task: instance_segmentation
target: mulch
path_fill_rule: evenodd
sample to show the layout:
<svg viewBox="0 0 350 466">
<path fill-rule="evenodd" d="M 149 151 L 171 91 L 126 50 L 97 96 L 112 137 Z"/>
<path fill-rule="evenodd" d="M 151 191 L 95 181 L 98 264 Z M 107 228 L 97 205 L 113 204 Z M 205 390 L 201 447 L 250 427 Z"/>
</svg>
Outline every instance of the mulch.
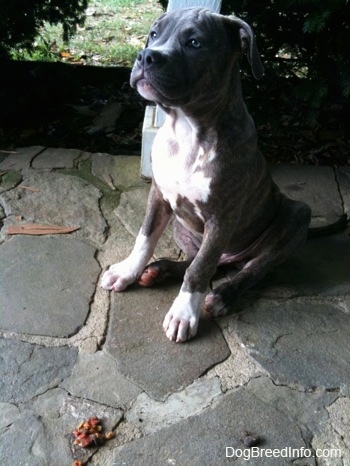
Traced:
<svg viewBox="0 0 350 466">
<path fill-rule="evenodd" d="M 104 152 L 116 155 L 139 155 L 141 148 L 141 131 L 146 102 L 129 85 L 130 68 L 117 67 L 98 67 L 76 65 L 61 63 L 23 62 L 6 61 L 1 63 L 0 86 L 0 150 L 12 150 L 19 146 L 40 145 L 50 147 L 73 148 L 91 152 Z M 316 125 L 312 126 L 307 122 L 305 105 L 296 105 L 278 92 L 267 91 L 267 84 L 243 83 L 247 105 L 257 125 L 260 146 L 267 160 L 272 163 L 292 163 L 318 165 L 343 166 L 350 165 L 350 140 L 349 109 L 339 104 L 327 107 L 320 112 Z"/>
</svg>

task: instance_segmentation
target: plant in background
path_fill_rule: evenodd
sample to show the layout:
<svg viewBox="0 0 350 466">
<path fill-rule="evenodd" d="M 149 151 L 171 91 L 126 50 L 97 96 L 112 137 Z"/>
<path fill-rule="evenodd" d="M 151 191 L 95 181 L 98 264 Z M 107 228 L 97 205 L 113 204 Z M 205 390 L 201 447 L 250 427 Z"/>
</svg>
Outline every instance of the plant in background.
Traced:
<svg viewBox="0 0 350 466">
<path fill-rule="evenodd" d="M 156 0 L 85 0 L 89 7 L 83 12 L 83 4 L 79 3 L 81 10 L 81 16 L 77 16 L 76 20 L 67 23 L 58 21 L 56 16 L 40 16 L 41 20 L 33 27 L 29 28 L 30 32 L 15 38 L 5 27 L 0 34 L 0 55 L 6 56 L 13 60 L 38 61 L 49 61 L 53 62 L 62 61 L 67 63 L 109 66 L 131 66 L 139 49 L 143 47 L 150 26 L 162 10 Z M 21 15 L 14 20 L 16 28 L 21 21 Z M 4 9 L 2 4 L 4 0 L 0 0 L 0 13 Z M 9 7 L 6 16 L 11 16 Z M 5 24 L 1 16 L 0 23 Z"/>
<path fill-rule="evenodd" d="M 323 105 L 331 103 L 342 104 L 350 104 L 350 56 L 348 46 L 350 39 L 350 2 L 346 0 L 278 0 L 262 0 L 258 2 L 253 0 L 223 0 L 222 12 L 226 14 L 233 13 L 250 23 L 256 30 L 258 38 L 258 45 L 264 60 L 266 75 L 275 80 L 281 78 L 285 84 L 286 77 L 290 84 L 291 97 L 299 101 L 307 102 L 311 119 L 316 116 L 317 112 Z"/>
<path fill-rule="evenodd" d="M 77 25 L 83 23 L 85 16 L 85 12 L 89 0 L 34 0 L 30 1 L 26 0 L 0 0 L 0 58 L 7 57 L 11 48 L 15 48 L 23 47 L 28 50 L 32 47 L 39 28 L 46 22 L 53 24 L 63 23 L 63 37 L 65 41 L 74 33 Z"/>
</svg>

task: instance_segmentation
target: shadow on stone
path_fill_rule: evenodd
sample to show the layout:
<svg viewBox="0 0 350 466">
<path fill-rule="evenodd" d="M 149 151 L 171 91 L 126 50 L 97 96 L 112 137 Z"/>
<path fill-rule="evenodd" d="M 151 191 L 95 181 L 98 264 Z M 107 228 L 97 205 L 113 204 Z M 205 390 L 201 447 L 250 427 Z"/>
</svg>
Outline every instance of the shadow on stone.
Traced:
<svg viewBox="0 0 350 466">
<path fill-rule="evenodd" d="M 343 233 L 324 238 L 308 240 L 305 245 L 298 255 L 294 256 L 271 272 L 261 283 L 259 287 L 277 286 L 293 288 L 298 294 L 307 296 L 314 295 L 329 296 L 346 295 L 350 294 L 350 285 L 349 281 L 350 273 L 350 239 L 347 231 Z"/>
</svg>

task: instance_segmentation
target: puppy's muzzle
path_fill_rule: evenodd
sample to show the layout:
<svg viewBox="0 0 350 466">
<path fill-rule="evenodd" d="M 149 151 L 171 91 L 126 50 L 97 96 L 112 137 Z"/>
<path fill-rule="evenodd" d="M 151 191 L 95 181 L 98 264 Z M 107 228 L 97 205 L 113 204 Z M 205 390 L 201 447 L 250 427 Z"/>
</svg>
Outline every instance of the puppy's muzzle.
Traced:
<svg viewBox="0 0 350 466">
<path fill-rule="evenodd" d="M 145 71 L 147 71 L 156 66 L 162 65 L 164 62 L 164 56 L 160 51 L 156 50 L 149 49 L 145 49 L 141 51 L 140 51 L 137 56 L 137 65 Z"/>
<path fill-rule="evenodd" d="M 183 74 L 174 55 L 170 55 L 158 49 L 146 48 L 138 53 L 131 76 L 131 86 L 136 87 L 141 95 L 148 100 L 152 100 L 166 106 L 174 104 L 174 99 L 182 98 L 186 94 L 188 90 L 185 86 L 186 82 L 183 77 Z"/>
</svg>

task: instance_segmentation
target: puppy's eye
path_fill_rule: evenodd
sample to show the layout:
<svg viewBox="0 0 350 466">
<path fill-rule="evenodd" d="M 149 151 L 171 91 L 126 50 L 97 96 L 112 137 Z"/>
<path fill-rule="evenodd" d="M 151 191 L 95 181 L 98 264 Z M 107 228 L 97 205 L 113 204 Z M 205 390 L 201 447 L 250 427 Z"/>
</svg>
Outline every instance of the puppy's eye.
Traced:
<svg viewBox="0 0 350 466">
<path fill-rule="evenodd" d="M 187 42 L 187 44 L 188 46 L 193 48 L 197 49 L 201 47 L 201 43 L 197 39 L 193 38 L 191 39 Z"/>
<path fill-rule="evenodd" d="M 155 31 L 151 31 L 149 35 L 149 36 L 152 40 L 156 38 L 157 37 L 157 33 Z"/>
</svg>

